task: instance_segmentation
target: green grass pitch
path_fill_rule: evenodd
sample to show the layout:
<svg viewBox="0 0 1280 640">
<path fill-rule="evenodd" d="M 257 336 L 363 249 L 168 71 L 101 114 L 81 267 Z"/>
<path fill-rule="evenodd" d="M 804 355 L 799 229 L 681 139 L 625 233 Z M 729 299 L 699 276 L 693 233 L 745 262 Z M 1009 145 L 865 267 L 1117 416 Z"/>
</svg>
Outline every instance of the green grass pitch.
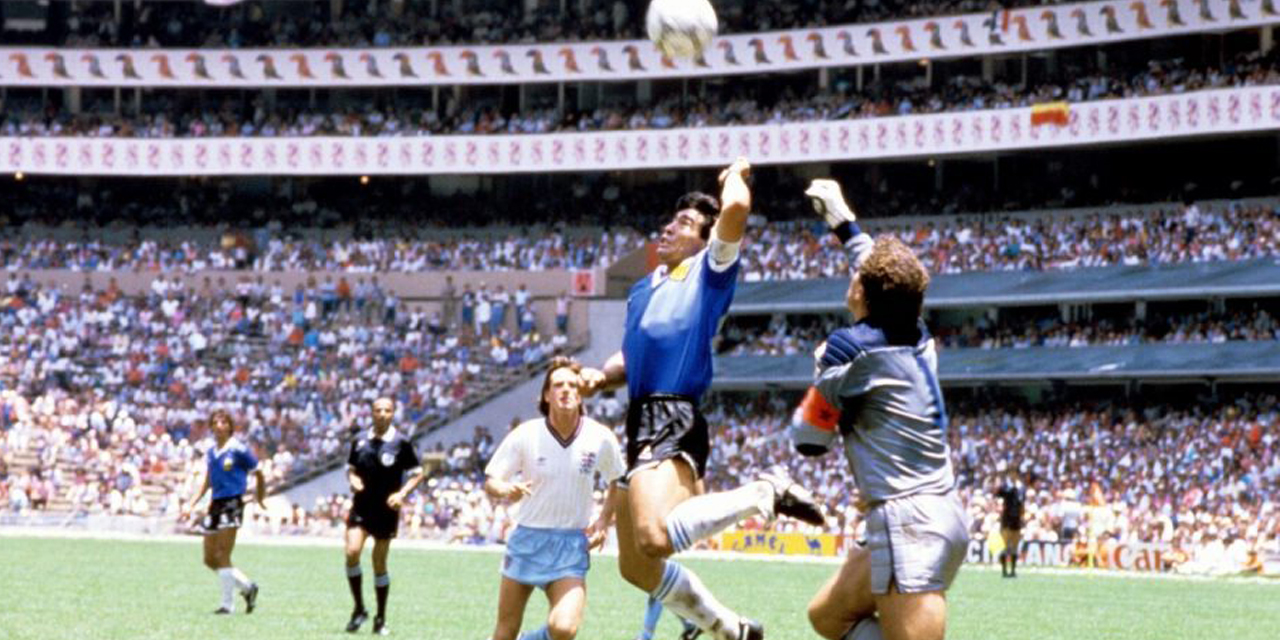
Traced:
<svg viewBox="0 0 1280 640">
<path fill-rule="evenodd" d="M 199 546 L 184 542 L 83 540 L 0 537 L 0 569 L 6 598 L 0 610 L 0 638 L 7 640 L 96 639 L 238 639 L 348 638 L 342 631 L 350 606 L 338 540 L 331 547 L 240 544 L 235 562 L 263 586 L 259 609 L 253 615 L 212 616 L 217 604 L 217 578 L 201 566 Z M 1274 640 L 1280 628 L 1280 585 L 1221 580 L 1191 581 L 1025 571 L 1016 581 L 1003 580 L 991 570 L 965 569 L 950 594 L 949 638 L 993 640 L 1177 639 L 1214 638 Z M 500 556 L 495 553 L 392 548 L 389 620 L 395 637 L 432 640 L 485 640 L 492 629 Z M 769 640 L 814 639 L 803 616 L 806 602 L 834 565 L 692 559 L 686 562 L 731 606 L 765 622 Z M 590 577 L 587 616 L 578 637 L 587 640 L 631 640 L 639 626 L 646 597 L 620 580 L 613 557 L 596 557 Z M 539 624 L 546 611 L 545 598 L 535 593 L 526 616 L 526 630 Z M 678 625 L 669 613 L 663 617 L 658 637 L 674 639 Z M 366 551 L 366 600 L 372 605 L 372 579 Z"/>
</svg>

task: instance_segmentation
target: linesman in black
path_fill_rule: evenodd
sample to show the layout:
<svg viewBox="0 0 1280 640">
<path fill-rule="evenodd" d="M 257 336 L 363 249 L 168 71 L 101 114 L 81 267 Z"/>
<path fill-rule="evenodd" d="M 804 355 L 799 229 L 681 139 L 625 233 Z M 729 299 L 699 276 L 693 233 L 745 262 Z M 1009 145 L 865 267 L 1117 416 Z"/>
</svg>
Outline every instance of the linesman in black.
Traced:
<svg viewBox="0 0 1280 640">
<path fill-rule="evenodd" d="M 345 550 L 348 583 L 354 600 L 354 610 L 345 630 L 355 633 L 369 617 L 363 601 L 360 561 L 366 538 L 373 538 L 372 562 L 375 574 L 375 588 L 377 607 L 373 630 L 376 635 L 389 635 L 385 619 L 390 580 L 387 568 L 387 559 L 391 541 L 396 536 L 401 508 L 406 498 L 422 481 L 422 468 L 412 443 L 391 425 L 395 412 L 395 401 L 383 396 L 372 403 L 372 429 L 362 433 L 352 442 L 348 460 L 347 476 L 353 496 L 352 507 L 346 521 Z"/>
<path fill-rule="evenodd" d="M 1015 469 L 1010 469 L 1005 479 L 996 494 L 1002 501 L 1002 507 L 1000 519 L 1001 534 L 1005 547 L 1000 556 L 1002 571 L 1002 577 L 1015 578 L 1023 525 L 1026 494 L 1026 486 Z"/>
</svg>

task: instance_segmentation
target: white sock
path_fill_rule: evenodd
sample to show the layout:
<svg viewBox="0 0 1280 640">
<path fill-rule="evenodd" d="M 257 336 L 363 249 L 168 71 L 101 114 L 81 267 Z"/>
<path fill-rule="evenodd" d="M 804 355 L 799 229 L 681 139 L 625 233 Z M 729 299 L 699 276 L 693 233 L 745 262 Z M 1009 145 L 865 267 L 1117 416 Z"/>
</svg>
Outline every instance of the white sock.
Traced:
<svg viewBox="0 0 1280 640">
<path fill-rule="evenodd" d="M 685 551 L 698 541 L 714 534 L 750 516 L 761 515 L 772 520 L 774 492 L 772 485 L 764 481 L 755 481 L 734 490 L 692 497 L 676 506 L 666 518 L 668 536 L 675 552 Z"/>
<path fill-rule="evenodd" d="M 233 567 L 231 570 L 236 587 L 242 592 L 247 592 L 252 585 L 252 581 L 241 571 L 237 568 Z"/>
<path fill-rule="evenodd" d="M 842 640 L 884 640 L 878 618 L 873 616 L 862 619 L 851 628 L 842 636 Z"/>
<path fill-rule="evenodd" d="M 653 597 L 661 601 L 665 607 L 709 633 L 714 640 L 736 640 L 739 631 L 740 617 L 717 600 L 699 579 L 696 575 L 674 562 L 666 561 L 663 577 L 658 588 L 652 593 Z"/>
<path fill-rule="evenodd" d="M 217 569 L 221 590 L 221 607 L 230 611 L 234 611 L 234 598 L 235 578 L 233 574 L 233 570 L 229 568 Z"/>
</svg>

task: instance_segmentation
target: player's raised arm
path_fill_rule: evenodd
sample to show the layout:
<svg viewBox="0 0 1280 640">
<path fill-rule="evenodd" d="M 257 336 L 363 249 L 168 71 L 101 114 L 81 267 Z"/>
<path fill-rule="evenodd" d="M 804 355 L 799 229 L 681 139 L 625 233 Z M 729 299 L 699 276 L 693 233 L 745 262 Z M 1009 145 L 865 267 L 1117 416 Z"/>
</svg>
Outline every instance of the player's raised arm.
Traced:
<svg viewBox="0 0 1280 640">
<path fill-rule="evenodd" d="M 805 193 L 817 214 L 823 217 L 830 230 L 849 251 L 849 268 L 855 273 L 872 249 L 874 242 L 870 236 L 861 230 L 856 221 L 856 214 L 847 203 L 837 182 L 829 179 L 814 179 Z"/>
<path fill-rule="evenodd" d="M 750 172 L 750 163 L 744 158 L 739 158 L 729 167 L 722 171 L 719 177 L 721 188 L 721 209 L 711 237 L 725 243 L 740 243 L 744 235 L 752 202 L 750 189 L 746 182 Z"/>
</svg>

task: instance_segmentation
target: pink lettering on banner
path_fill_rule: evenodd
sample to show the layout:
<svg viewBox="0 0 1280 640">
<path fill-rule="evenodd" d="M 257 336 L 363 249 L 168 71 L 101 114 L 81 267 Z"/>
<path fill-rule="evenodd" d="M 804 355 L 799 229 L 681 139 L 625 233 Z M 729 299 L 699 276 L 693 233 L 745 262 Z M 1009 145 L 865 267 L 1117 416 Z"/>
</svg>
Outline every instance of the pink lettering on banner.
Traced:
<svg viewBox="0 0 1280 640">
<path fill-rule="evenodd" d="M 33 147 L 33 165 L 37 167 L 43 168 L 47 162 L 45 144 L 42 142 L 36 142 Z"/>
<path fill-rule="evenodd" d="M 1009 125 L 1010 127 L 1010 138 L 1013 143 L 1020 143 L 1022 133 L 1021 126 L 1021 119 L 1017 117 L 1011 117 Z"/>
<path fill-rule="evenodd" d="M 420 148 L 422 166 L 431 167 L 435 165 L 435 145 L 431 142 L 423 142 Z"/>
<path fill-rule="evenodd" d="M 291 142 L 286 145 L 286 163 L 292 168 L 297 168 L 300 162 L 300 144 Z"/>
<path fill-rule="evenodd" d="M 263 155 L 264 165 L 269 168 L 273 168 L 277 166 L 278 162 L 278 152 L 277 145 L 273 142 L 267 142 L 263 148 Z"/>
<path fill-rule="evenodd" d="M 679 159 L 688 159 L 690 150 L 690 141 L 687 134 L 680 134 L 677 138 L 677 142 L 676 146 L 677 150 L 676 154 Z"/>
<path fill-rule="evenodd" d="M 998 115 L 992 115 L 990 118 L 990 136 L 992 141 L 997 144 L 1002 142 L 1003 136 L 1002 118 Z"/>
<path fill-rule="evenodd" d="M 819 153 L 825 154 L 829 153 L 831 149 L 831 134 L 829 126 L 824 126 L 819 130 L 818 139 Z"/>
<path fill-rule="evenodd" d="M 402 169 L 408 169 L 413 163 L 413 157 L 411 144 L 406 142 L 402 142 L 398 144 L 399 154 L 399 163 Z"/>
<path fill-rule="evenodd" d="M 984 129 L 982 121 L 980 117 L 976 117 L 972 120 L 970 144 L 977 145 L 982 145 L 984 142 Z"/>
<path fill-rule="evenodd" d="M 203 143 L 196 144 L 195 153 L 195 162 L 198 168 L 203 169 L 207 167 L 208 163 L 208 147 Z"/>
<path fill-rule="evenodd" d="M 309 145 L 308 164 L 310 169 L 318 169 L 325 165 L 324 156 L 323 145 L 317 142 Z"/>
<path fill-rule="evenodd" d="M 244 168 L 250 168 L 254 166 L 254 150 L 252 145 L 248 143 L 242 143 L 240 151 L 240 156 L 241 166 Z"/>
<path fill-rule="evenodd" d="M 557 140 L 552 141 L 552 162 L 556 165 L 563 165 L 565 161 L 565 146 L 563 141 Z"/>
<path fill-rule="evenodd" d="M 175 143 L 170 146 L 170 164 L 172 169 L 180 170 L 185 168 L 185 156 L 184 145 L 180 143 Z"/>
<path fill-rule="evenodd" d="M 353 166 L 360 169 L 368 166 L 367 144 L 364 140 L 355 142 L 353 151 L 354 161 Z"/>
<path fill-rule="evenodd" d="M 731 150 L 731 138 L 729 134 L 723 131 L 717 134 L 717 147 L 718 151 L 717 155 L 723 159 L 729 157 Z"/>
<path fill-rule="evenodd" d="M 465 148 L 465 161 L 468 166 L 475 167 L 479 162 L 478 146 L 473 142 L 467 142 Z"/>
<path fill-rule="evenodd" d="M 1080 133 L 1081 123 L 1081 115 L 1078 110 L 1073 110 L 1069 112 L 1068 123 L 1068 132 L 1072 138 L 1078 138 Z"/>
<path fill-rule="evenodd" d="M 839 147 L 841 152 L 849 152 L 851 148 L 851 143 L 852 133 L 848 124 L 841 126 L 839 140 Z M 860 147 L 864 149 L 869 147 L 869 136 L 867 126 L 864 124 L 858 126 L 858 138 Z"/>
<path fill-rule="evenodd" d="M 704 132 L 699 135 L 698 144 L 698 155 L 703 158 L 708 158 L 712 156 L 711 147 L 711 136 Z"/>
<path fill-rule="evenodd" d="M 495 168 L 500 164 L 501 158 L 501 153 L 500 144 L 496 142 L 490 142 L 487 147 L 487 162 L 491 167 Z"/>
<path fill-rule="evenodd" d="M 17 141 L 12 141 L 9 146 L 9 164 L 14 167 L 18 167 L 21 163 L 23 148 L 22 144 Z"/>
<path fill-rule="evenodd" d="M 791 156 L 791 135 L 789 130 L 784 128 L 779 135 L 779 146 L 780 154 L 784 157 Z"/>
<path fill-rule="evenodd" d="M 1108 107 L 1107 114 L 1108 119 L 1107 126 L 1107 131 L 1111 134 L 1116 134 L 1119 132 L 1120 124 L 1120 112 L 1117 106 L 1112 105 Z"/>
<path fill-rule="evenodd" d="M 1249 117 L 1252 122 L 1257 122 L 1262 119 L 1262 98 L 1260 94 L 1254 92 L 1249 99 Z"/>
<path fill-rule="evenodd" d="M 926 144 L 926 131 L 924 123 L 917 121 L 914 127 L 914 145 L 917 149 L 924 148 Z"/>
<path fill-rule="evenodd" d="M 1138 105 L 1129 105 L 1127 112 L 1127 128 L 1130 133 L 1136 133 L 1141 127 L 1140 111 Z"/>
<path fill-rule="evenodd" d="M 888 138 L 889 134 L 888 127 L 881 123 L 877 123 L 876 128 L 876 136 L 875 145 L 877 148 L 882 150 L 887 148 L 888 144 Z"/>
<path fill-rule="evenodd" d="M 136 169 L 140 164 L 140 159 L 137 145 L 126 142 L 124 143 L 125 153 L 125 166 L 129 169 Z"/>
<path fill-rule="evenodd" d="M 1270 95 L 1271 101 L 1270 113 L 1272 121 L 1280 120 L 1280 91 L 1272 91 Z"/>
<path fill-rule="evenodd" d="M 458 161 L 456 143 L 452 142 L 444 142 L 443 164 L 447 167 L 455 167 L 458 165 Z"/>
<path fill-rule="evenodd" d="M 594 140 L 593 151 L 593 157 L 595 162 L 599 165 L 603 166 L 607 160 L 607 144 L 605 138 L 599 137 Z"/>
<path fill-rule="evenodd" d="M 542 142 L 539 140 L 531 143 L 531 160 L 535 166 L 543 164 L 543 157 Z"/>
<path fill-rule="evenodd" d="M 1199 102 L 1197 98 L 1192 97 L 1188 99 L 1187 110 L 1187 122 L 1188 126 L 1194 129 L 1199 127 Z"/>
<path fill-rule="evenodd" d="M 160 159 L 161 151 L 158 145 L 153 143 L 147 145 L 146 162 L 147 166 L 151 169 L 158 169 L 160 165 Z"/>
<path fill-rule="evenodd" d="M 808 128 L 799 130 L 797 143 L 798 151 L 802 157 L 807 156 L 810 152 L 810 148 L 811 134 Z"/>
<path fill-rule="evenodd" d="M 223 143 L 218 146 L 218 159 L 220 167 L 224 169 L 229 168 L 232 164 L 232 151 L 230 143 Z"/>
<path fill-rule="evenodd" d="M 900 121 L 895 128 L 895 141 L 898 149 L 903 149 L 907 146 L 908 140 L 907 125 Z"/>
<path fill-rule="evenodd" d="M 758 148 L 756 150 L 757 154 L 762 157 L 769 157 L 771 149 L 770 139 L 771 137 L 768 131 L 763 130 L 758 132 L 757 139 Z"/>
<path fill-rule="evenodd" d="M 743 131 L 738 135 L 739 147 L 738 155 L 746 157 L 750 157 L 752 155 L 751 138 L 749 132 Z"/>
<path fill-rule="evenodd" d="M 80 144 L 77 163 L 79 168 L 83 169 L 91 166 L 93 163 L 92 146 L 88 144 Z M 174 145 L 174 149 L 180 149 L 182 145 Z"/>
<path fill-rule="evenodd" d="M 627 162 L 629 155 L 628 138 L 624 136 L 619 136 L 616 140 L 614 147 L 614 151 L 615 161 L 622 163 Z"/>
<path fill-rule="evenodd" d="M 1089 112 L 1087 131 L 1090 137 L 1098 136 L 1101 126 L 1101 117 L 1098 108 L 1092 107 Z"/>
<path fill-rule="evenodd" d="M 579 138 L 574 141 L 574 162 L 580 165 L 586 162 L 586 144 L 584 140 Z"/>
<path fill-rule="evenodd" d="M 935 119 L 933 129 L 933 146 L 940 148 L 945 145 L 945 137 L 946 135 L 944 122 L 940 119 Z"/>
<path fill-rule="evenodd" d="M 668 138 L 664 135 L 658 134 L 657 139 L 657 153 L 659 161 L 668 161 L 670 153 Z"/>
<path fill-rule="evenodd" d="M 1239 96 L 1234 94 L 1229 96 L 1227 100 L 1228 104 L 1227 109 L 1227 119 L 1231 125 L 1239 124 L 1241 115 L 1241 102 Z"/>
<path fill-rule="evenodd" d="M 1181 127 L 1181 99 L 1174 99 L 1169 102 L 1167 113 L 1168 113 L 1168 124 L 1170 128 L 1175 130 Z"/>
<path fill-rule="evenodd" d="M 1161 112 L 1161 107 L 1159 103 L 1154 101 L 1148 104 L 1148 109 L 1147 128 L 1154 133 L 1160 130 Z"/>
<path fill-rule="evenodd" d="M 55 165 L 60 168 L 66 168 L 69 164 L 69 157 L 70 153 L 68 148 L 65 143 L 60 142 L 55 145 L 54 160 Z"/>
<path fill-rule="evenodd" d="M 523 143 L 516 141 L 510 141 L 508 147 L 508 161 L 511 166 L 516 167 L 520 166 L 523 147 Z"/>
<path fill-rule="evenodd" d="M 1207 110 L 1207 117 L 1209 126 L 1214 126 L 1218 124 L 1221 118 L 1221 107 L 1220 102 L 1217 96 L 1212 96 L 1208 99 Z"/>
<path fill-rule="evenodd" d="M 346 163 L 346 153 L 345 146 L 339 142 L 333 142 L 330 147 L 330 164 L 332 168 L 339 169 L 344 168 Z"/>
</svg>

